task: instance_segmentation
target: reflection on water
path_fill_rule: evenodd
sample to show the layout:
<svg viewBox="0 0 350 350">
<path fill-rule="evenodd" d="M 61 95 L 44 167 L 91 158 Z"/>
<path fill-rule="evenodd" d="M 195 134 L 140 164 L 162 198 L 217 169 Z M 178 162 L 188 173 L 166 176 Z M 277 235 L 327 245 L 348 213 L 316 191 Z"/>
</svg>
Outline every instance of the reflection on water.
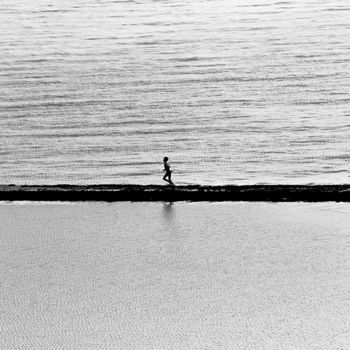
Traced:
<svg viewBox="0 0 350 350">
<path fill-rule="evenodd" d="M 301 1 L 243 0 L 141 1 L 77 0 L 30 1 L 15 0 L 0 3 L 1 50 L 0 55 L 0 129 L 1 183 L 35 183 L 40 184 L 63 183 L 161 183 L 163 158 L 166 154 L 172 159 L 174 182 L 211 184 L 240 183 L 335 183 L 348 182 L 349 117 L 350 87 L 349 63 L 350 9 L 348 0 L 309 0 Z"/>
<path fill-rule="evenodd" d="M 174 216 L 174 212 L 175 208 L 174 207 L 174 203 L 172 202 L 163 202 L 163 218 L 167 220 L 172 220 Z"/>
</svg>

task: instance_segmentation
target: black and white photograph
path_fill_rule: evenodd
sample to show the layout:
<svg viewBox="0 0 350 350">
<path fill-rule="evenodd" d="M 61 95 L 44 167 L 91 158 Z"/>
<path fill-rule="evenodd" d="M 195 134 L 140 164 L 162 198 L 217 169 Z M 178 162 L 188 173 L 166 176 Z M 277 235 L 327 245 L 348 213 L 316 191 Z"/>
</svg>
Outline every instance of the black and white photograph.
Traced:
<svg viewBox="0 0 350 350">
<path fill-rule="evenodd" d="M 350 350 L 350 0 L 0 0 L 0 350 Z"/>
</svg>

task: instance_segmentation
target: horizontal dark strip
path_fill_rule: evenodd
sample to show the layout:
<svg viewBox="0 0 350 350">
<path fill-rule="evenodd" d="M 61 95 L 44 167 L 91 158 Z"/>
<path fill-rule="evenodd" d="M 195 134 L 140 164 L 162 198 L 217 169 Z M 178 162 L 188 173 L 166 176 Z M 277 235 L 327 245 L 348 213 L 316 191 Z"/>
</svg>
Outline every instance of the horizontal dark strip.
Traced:
<svg viewBox="0 0 350 350">
<path fill-rule="evenodd" d="M 0 185 L 0 200 L 5 201 L 102 201 L 110 202 L 119 201 L 264 201 L 289 202 L 300 201 L 312 202 L 333 201 L 341 201 L 346 202 L 350 201 L 350 185 L 256 185 L 236 186 L 232 185 L 222 186 L 205 186 L 195 185 L 171 187 L 166 185 L 162 186 L 158 185 L 63 185 L 42 186 L 10 185 Z"/>
</svg>

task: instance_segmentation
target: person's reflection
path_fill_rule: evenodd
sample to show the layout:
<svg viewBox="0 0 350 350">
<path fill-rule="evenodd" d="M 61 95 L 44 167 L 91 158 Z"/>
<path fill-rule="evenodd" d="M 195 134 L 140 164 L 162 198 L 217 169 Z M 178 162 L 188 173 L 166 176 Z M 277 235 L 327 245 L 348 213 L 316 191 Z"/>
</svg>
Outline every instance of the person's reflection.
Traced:
<svg viewBox="0 0 350 350">
<path fill-rule="evenodd" d="M 163 217 L 168 224 L 173 224 L 174 214 L 175 214 L 173 204 L 175 203 L 171 202 L 163 202 L 163 209 L 162 213 Z"/>
<path fill-rule="evenodd" d="M 179 224 L 177 215 L 178 213 L 178 209 L 174 202 L 163 202 L 162 215 L 162 223 L 163 229 L 165 234 L 170 234 L 171 240 L 170 238 L 169 244 L 171 241 L 170 247 L 168 248 L 173 249 L 174 247 L 174 239 L 176 242 L 179 238 L 179 234 L 181 236 L 179 228 Z"/>
</svg>

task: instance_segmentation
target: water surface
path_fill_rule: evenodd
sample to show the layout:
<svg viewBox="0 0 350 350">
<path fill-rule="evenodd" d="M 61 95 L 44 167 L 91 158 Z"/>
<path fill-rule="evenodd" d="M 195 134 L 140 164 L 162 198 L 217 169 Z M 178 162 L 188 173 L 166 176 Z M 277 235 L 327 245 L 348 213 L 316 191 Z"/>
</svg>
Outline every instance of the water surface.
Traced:
<svg viewBox="0 0 350 350">
<path fill-rule="evenodd" d="M 10 2 L 0 1 L 0 182 L 21 184 L 92 183 L 161 183 L 163 155 L 171 157 L 176 183 L 226 184 L 269 183 L 347 183 L 349 158 L 350 8 L 348 0 L 309 0 L 273 1 L 269 0 L 113 1 L 105 0 L 49 1 L 40 0 L 34 1 L 15 0 Z"/>
</svg>

